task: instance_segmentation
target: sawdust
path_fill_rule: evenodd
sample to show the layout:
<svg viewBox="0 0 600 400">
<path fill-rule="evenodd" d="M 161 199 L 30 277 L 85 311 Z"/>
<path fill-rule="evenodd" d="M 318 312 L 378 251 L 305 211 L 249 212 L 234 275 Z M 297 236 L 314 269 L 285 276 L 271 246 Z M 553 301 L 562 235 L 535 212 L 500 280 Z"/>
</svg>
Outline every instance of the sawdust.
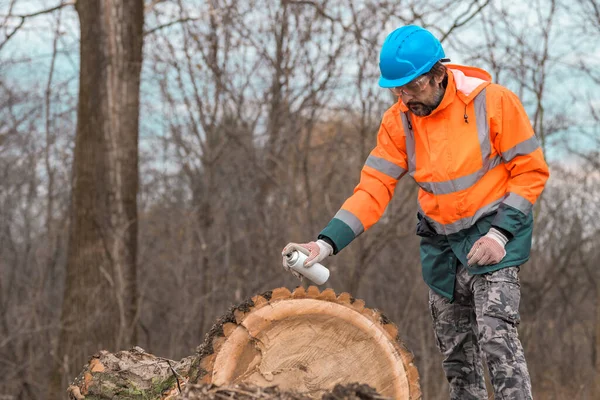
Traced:
<svg viewBox="0 0 600 400">
<path fill-rule="evenodd" d="M 384 397 L 378 394 L 375 389 L 365 384 L 353 383 L 348 385 L 341 385 L 339 384 L 335 386 L 331 393 L 327 393 L 323 395 L 322 400 L 336 400 L 340 399 L 349 400 L 359 400 L 382 399 L 389 399 L 388 397 Z"/>
</svg>

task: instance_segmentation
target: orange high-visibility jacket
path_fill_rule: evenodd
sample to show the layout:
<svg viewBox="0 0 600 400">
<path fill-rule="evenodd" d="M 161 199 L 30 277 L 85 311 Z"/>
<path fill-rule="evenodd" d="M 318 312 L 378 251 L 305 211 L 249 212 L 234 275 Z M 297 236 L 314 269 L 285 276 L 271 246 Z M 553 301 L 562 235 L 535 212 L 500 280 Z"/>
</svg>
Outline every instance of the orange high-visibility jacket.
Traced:
<svg viewBox="0 0 600 400">
<path fill-rule="evenodd" d="M 549 174 L 548 168 L 528 117 L 517 96 L 505 87 L 492 83 L 489 73 L 477 68 L 448 64 L 448 80 L 443 102 L 427 117 L 418 117 L 412 114 L 400 100 L 385 112 L 378 135 L 377 144 L 368 157 L 361 173 L 360 183 L 319 237 L 327 237 L 333 242 L 336 254 L 379 220 L 392 197 L 397 181 L 408 172 L 420 187 L 418 195 L 419 212 L 435 235 L 451 236 L 468 230 L 484 217 L 493 215 L 493 224 L 515 236 L 523 226 L 544 186 Z"/>
</svg>

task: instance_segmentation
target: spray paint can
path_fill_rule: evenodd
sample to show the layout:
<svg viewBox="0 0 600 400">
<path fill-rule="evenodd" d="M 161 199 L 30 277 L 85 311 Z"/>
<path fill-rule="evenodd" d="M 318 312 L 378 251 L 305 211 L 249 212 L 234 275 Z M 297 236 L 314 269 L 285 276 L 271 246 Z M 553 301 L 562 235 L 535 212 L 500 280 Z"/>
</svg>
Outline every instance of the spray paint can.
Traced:
<svg viewBox="0 0 600 400">
<path fill-rule="evenodd" d="M 304 267 L 304 263 L 308 256 L 296 250 L 286 255 L 286 260 L 288 267 L 296 271 L 313 282 L 320 285 L 326 282 L 329 278 L 330 272 L 326 267 L 319 263 L 316 263 L 309 267 Z"/>
</svg>

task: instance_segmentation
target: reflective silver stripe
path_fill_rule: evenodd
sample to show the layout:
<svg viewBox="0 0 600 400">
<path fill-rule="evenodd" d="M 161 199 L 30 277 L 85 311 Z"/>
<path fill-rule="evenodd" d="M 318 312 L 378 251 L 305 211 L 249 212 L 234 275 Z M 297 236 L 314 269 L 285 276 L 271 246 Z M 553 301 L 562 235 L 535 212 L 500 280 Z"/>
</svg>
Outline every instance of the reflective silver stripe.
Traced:
<svg viewBox="0 0 600 400">
<path fill-rule="evenodd" d="M 415 144 L 414 133 L 408 119 L 408 113 L 401 113 L 401 118 L 405 134 L 406 148 L 408 167 L 408 172 L 410 176 L 414 178 L 415 170 L 416 172 L 416 167 Z"/>
<path fill-rule="evenodd" d="M 383 158 L 377 157 L 370 154 L 365 163 L 368 166 L 393 178 L 397 180 L 401 178 L 406 172 L 406 170 L 387 160 Z"/>
<path fill-rule="evenodd" d="M 504 200 L 503 203 L 516 209 L 522 212 L 527 216 L 531 211 L 534 205 L 530 201 L 523 197 L 510 191 Z"/>
<path fill-rule="evenodd" d="M 479 93 L 478 93 L 474 100 L 474 106 L 476 122 L 477 127 L 482 159 L 483 173 L 481 176 L 490 169 L 488 164 L 491 151 L 491 142 L 489 136 L 489 126 L 487 117 L 486 96 L 486 90 L 485 88 Z"/>
<path fill-rule="evenodd" d="M 526 155 L 531 153 L 540 147 L 536 137 L 532 135 L 532 137 L 503 152 L 502 157 L 505 162 L 509 162 L 516 157 L 522 155 Z"/>
<path fill-rule="evenodd" d="M 360 234 L 364 232 L 364 227 L 361 221 L 351 212 L 346 210 L 341 209 L 335 214 L 334 218 L 336 218 L 343 222 L 351 228 L 355 235 L 355 237 L 359 236 Z"/>
<path fill-rule="evenodd" d="M 452 180 L 440 182 L 422 182 L 418 184 L 427 192 L 438 195 L 447 194 L 459 191 L 467 188 L 471 186 L 479 180 L 479 171 L 475 172 L 475 173 L 459 178 Z"/>
<path fill-rule="evenodd" d="M 420 205 L 418 207 L 420 212 L 434 228 L 438 234 L 449 235 L 471 227 L 481 218 L 497 210 L 499 206 L 504 200 L 501 198 L 481 208 L 472 216 L 463 218 L 449 224 L 442 224 L 437 222 L 426 216 Z"/>
<path fill-rule="evenodd" d="M 498 166 L 501 162 L 501 158 L 499 156 L 493 158 L 488 161 L 488 169 L 481 169 L 472 174 L 451 180 L 439 182 L 417 182 L 420 187 L 426 192 L 438 195 L 448 194 L 467 189 L 472 186 L 480 180 L 486 172 Z"/>
</svg>

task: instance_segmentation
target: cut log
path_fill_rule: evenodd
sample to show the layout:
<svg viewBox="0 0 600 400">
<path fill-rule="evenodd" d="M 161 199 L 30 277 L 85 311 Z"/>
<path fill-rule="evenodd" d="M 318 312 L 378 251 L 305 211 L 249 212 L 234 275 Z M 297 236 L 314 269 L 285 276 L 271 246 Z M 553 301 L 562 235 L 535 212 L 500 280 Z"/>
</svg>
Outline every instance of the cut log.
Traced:
<svg viewBox="0 0 600 400">
<path fill-rule="evenodd" d="M 411 355 L 398 336 L 398 328 L 377 310 L 366 308 L 363 301 L 354 299 L 347 292 L 337 296 L 330 288 L 322 292 L 313 286 L 306 289 L 299 287 L 293 293 L 284 287 L 258 295 L 231 309 L 212 327 L 196 354 L 177 362 L 154 356 L 139 348 L 114 354 L 104 351 L 94 355 L 68 391 L 70 398 L 75 400 L 90 399 L 209 399 L 222 397 L 242 399 L 256 397 L 259 393 L 261 398 L 296 399 L 321 398 L 325 399 L 348 398 L 375 399 L 388 398 L 414 400 L 421 399 L 418 374 Z"/>
<path fill-rule="evenodd" d="M 291 390 L 313 398 L 320 398 L 333 389 L 336 384 L 361 383 L 371 386 L 382 396 L 398 399 L 419 399 L 421 395 L 417 370 L 413 362 L 413 357 L 400 340 L 397 327 L 378 311 L 366 308 L 363 301 L 353 299 L 347 292 L 337 296 L 330 288 L 322 292 L 313 286 L 305 290 L 300 286 L 293 293 L 284 287 L 255 297 L 226 316 L 208 336 L 201 350 L 198 367 L 200 383 L 213 383 L 218 386 L 243 383 L 262 387 L 277 386 L 283 391 Z"/>
</svg>

